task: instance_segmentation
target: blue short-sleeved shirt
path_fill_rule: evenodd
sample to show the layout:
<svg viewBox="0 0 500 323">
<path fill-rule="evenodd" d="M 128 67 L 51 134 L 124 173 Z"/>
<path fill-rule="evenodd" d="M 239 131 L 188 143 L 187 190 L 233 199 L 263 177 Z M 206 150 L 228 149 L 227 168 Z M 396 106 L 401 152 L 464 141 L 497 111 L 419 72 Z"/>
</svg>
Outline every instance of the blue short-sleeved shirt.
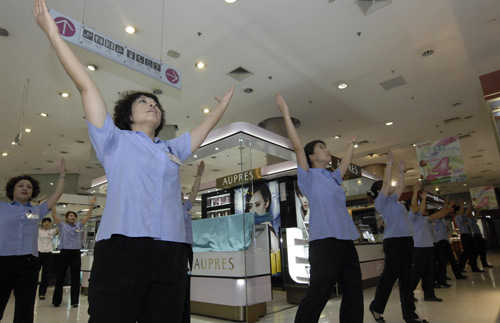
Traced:
<svg viewBox="0 0 500 323">
<path fill-rule="evenodd" d="M 29 203 L 23 205 L 15 201 L 11 203 L 0 202 L 0 256 L 32 255 L 38 258 L 38 227 L 39 221 L 49 213 L 46 202 L 39 205 L 33 206 Z"/>
<path fill-rule="evenodd" d="M 351 216 L 348 212 L 346 206 L 346 198 L 344 189 L 340 186 L 342 182 L 340 176 L 340 172 L 337 168 L 333 173 L 325 169 L 317 168 L 309 168 L 308 173 L 298 165 L 297 167 L 298 177 L 298 185 L 302 193 L 307 197 L 310 206 L 309 237 L 310 241 L 332 237 L 341 240 L 355 240 L 359 237 L 359 233 L 355 226 Z"/>
<path fill-rule="evenodd" d="M 189 131 L 172 140 L 165 141 L 155 138 L 154 143 L 145 133 L 117 129 L 108 113 L 103 127 L 99 129 L 88 122 L 89 135 L 98 157 L 105 170 L 108 182 L 106 204 L 97 236 L 97 241 L 110 238 L 112 234 L 119 234 L 131 237 L 151 237 L 158 240 L 187 243 L 186 233 L 182 203 L 180 196 L 181 190 L 179 172 L 179 165 L 169 158 L 169 154 L 175 156 L 181 161 L 187 159 L 191 153 L 191 139 Z"/>
<path fill-rule="evenodd" d="M 381 191 L 375 200 L 375 207 L 377 211 L 383 218 L 386 224 L 383 239 L 389 238 L 410 237 L 414 235 L 413 225 L 408 218 L 408 212 L 403 204 L 399 203 L 396 193 L 394 193 L 387 198 Z"/>
<path fill-rule="evenodd" d="M 418 212 L 415 214 L 410 210 L 408 214 L 409 219 L 413 222 L 413 226 L 415 231 L 415 234 L 413 238 L 414 242 L 414 247 L 419 248 L 425 248 L 434 246 L 434 240 L 431 232 L 432 228 L 430 224 L 427 216 L 423 216 L 421 212 Z"/>
<path fill-rule="evenodd" d="M 472 218 L 467 219 L 467 220 L 471 229 L 472 229 L 472 233 L 475 235 L 481 235 L 481 232 L 479 227 L 477 223 L 477 220 L 473 218 Z"/>
<path fill-rule="evenodd" d="M 59 250 L 66 249 L 75 250 L 75 249 L 79 250 L 82 244 L 81 242 L 82 222 L 78 222 L 73 225 L 68 224 L 64 222 L 60 222 L 60 224 L 58 225 L 60 233 L 60 243 L 58 248 Z"/>
<path fill-rule="evenodd" d="M 191 210 L 193 206 L 189 200 L 188 200 L 182 204 L 184 212 L 184 217 L 186 232 L 186 242 L 191 245 L 193 244 L 192 223 L 192 218 L 190 214 L 187 212 Z"/>
<path fill-rule="evenodd" d="M 455 216 L 455 222 L 459 228 L 460 233 L 463 234 L 471 234 L 467 222 L 467 217 L 464 215 L 459 215 Z"/>
<path fill-rule="evenodd" d="M 435 235 L 435 239 L 434 242 L 438 242 L 439 241 L 444 240 L 448 241 L 449 239 L 445 221 L 444 219 L 439 219 L 432 221 Z"/>
</svg>

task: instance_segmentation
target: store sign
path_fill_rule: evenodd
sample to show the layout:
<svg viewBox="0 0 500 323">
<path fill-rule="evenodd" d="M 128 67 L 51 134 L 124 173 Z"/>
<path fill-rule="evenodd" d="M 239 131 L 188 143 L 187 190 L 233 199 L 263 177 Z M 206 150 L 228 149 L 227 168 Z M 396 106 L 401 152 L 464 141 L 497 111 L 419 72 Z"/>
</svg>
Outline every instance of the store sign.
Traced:
<svg viewBox="0 0 500 323">
<path fill-rule="evenodd" d="M 445 200 L 436 195 L 429 193 L 427 193 L 427 199 L 430 200 L 435 201 L 435 202 L 444 204 Z"/>
<path fill-rule="evenodd" d="M 361 167 L 354 164 L 350 164 L 347 170 L 346 174 L 349 175 L 349 178 L 357 178 L 362 177 L 361 168 Z M 332 163 L 332 165 L 335 169 L 339 167 L 341 163 L 341 159 L 337 157 L 333 156 L 331 157 Z"/>
<path fill-rule="evenodd" d="M 94 29 L 87 26 L 80 22 L 50 8 L 50 13 L 57 25 L 61 36 L 65 40 L 78 46 L 95 53 L 143 74 L 180 90 L 181 88 L 182 80 L 180 71 L 171 67 L 159 60 L 153 58 L 139 51 L 113 39 Z"/>
<path fill-rule="evenodd" d="M 211 276 L 234 277 L 240 277 L 244 276 L 244 252 L 205 252 L 199 253 L 195 252 L 194 255 L 192 267 L 192 275 L 199 276 Z"/>
<path fill-rule="evenodd" d="M 430 142 L 416 144 L 416 150 L 419 163 L 420 172 L 423 177 L 423 184 L 426 185 L 462 181 L 466 180 L 466 175 L 464 169 L 463 158 L 457 134 L 456 136 L 446 137 Z"/>
<path fill-rule="evenodd" d="M 230 188 L 240 184 L 246 183 L 246 182 L 262 178 L 261 172 L 261 168 L 251 170 L 225 176 L 221 178 L 216 179 L 216 187 L 225 189 L 226 188 Z"/>
<path fill-rule="evenodd" d="M 495 195 L 494 186 L 490 185 L 491 186 L 478 187 L 474 188 L 470 188 L 470 192 L 472 201 L 474 207 L 480 210 L 485 210 L 498 209 L 498 202 Z"/>
</svg>

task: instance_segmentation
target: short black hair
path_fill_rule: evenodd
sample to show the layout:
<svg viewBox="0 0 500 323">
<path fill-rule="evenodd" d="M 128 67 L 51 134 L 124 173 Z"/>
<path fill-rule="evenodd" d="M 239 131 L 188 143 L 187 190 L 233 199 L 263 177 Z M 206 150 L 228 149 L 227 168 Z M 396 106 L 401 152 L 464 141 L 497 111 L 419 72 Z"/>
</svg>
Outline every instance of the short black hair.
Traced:
<svg viewBox="0 0 500 323">
<path fill-rule="evenodd" d="M 42 224 L 45 222 L 50 222 L 51 224 L 52 220 L 50 218 L 46 217 L 42 219 Z"/>
<path fill-rule="evenodd" d="M 313 140 L 305 145 L 304 149 L 307 160 L 309 167 L 313 168 L 312 167 L 312 163 L 311 160 L 309 156 L 314 154 L 314 149 L 317 144 L 320 143 L 326 146 L 325 142 L 321 140 Z"/>
<path fill-rule="evenodd" d="M 132 104 L 135 100 L 141 96 L 145 96 L 150 98 L 154 100 L 158 106 L 162 114 L 161 119 L 160 125 L 156 128 L 155 132 L 155 136 L 157 136 L 165 125 L 165 112 L 160 103 L 156 95 L 146 92 L 131 91 L 127 91 L 122 93 L 120 99 L 115 102 L 114 113 L 114 122 L 117 127 L 122 130 L 131 130 L 131 126 Z"/>
<path fill-rule="evenodd" d="M 376 199 L 382 187 L 383 183 L 383 181 L 382 180 L 378 180 L 373 183 L 370 190 L 367 193 L 368 196 L 374 198 L 372 199 Z"/>
<path fill-rule="evenodd" d="M 66 218 L 71 214 L 74 214 L 76 218 L 77 217 L 78 217 L 77 213 L 73 211 L 67 211 L 65 215 L 65 219 Z"/>
<path fill-rule="evenodd" d="M 29 199 L 35 198 L 40 192 L 40 185 L 38 181 L 30 176 L 26 175 L 22 175 L 20 176 L 14 177 L 9 180 L 6 185 L 6 193 L 8 198 L 13 201 L 13 195 L 15 186 L 19 181 L 23 180 L 27 180 L 31 182 L 32 186 L 32 195 Z"/>
</svg>

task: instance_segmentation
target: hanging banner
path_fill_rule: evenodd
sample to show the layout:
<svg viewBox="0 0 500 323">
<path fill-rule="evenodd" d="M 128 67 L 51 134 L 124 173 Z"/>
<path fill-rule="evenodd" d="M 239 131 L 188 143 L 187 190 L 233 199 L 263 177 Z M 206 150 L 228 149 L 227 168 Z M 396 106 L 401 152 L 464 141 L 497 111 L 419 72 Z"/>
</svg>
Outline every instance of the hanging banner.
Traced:
<svg viewBox="0 0 500 323">
<path fill-rule="evenodd" d="M 159 60 L 153 58 L 139 51 L 113 39 L 96 30 L 85 25 L 55 10 L 50 9 L 50 13 L 59 28 L 59 33 L 63 39 L 78 46 L 95 53 L 143 74 L 180 90 L 181 88 L 182 80 L 180 71 L 171 67 Z"/>
<path fill-rule="evenodd" d="M 494 186 L 491 185 L 489 186 L 470 188 L 470 192 L 473 206 L 479 210 L 485 210 L 498 209 L 498 202 L 495 195 Z"/>
<path fill-rule="evenodd" d="M 466 180 L 466 175 L 464 171 L 463 158 L 457 134 L 456 136 L 447 137 L 436 140 L 437 141 L 416 144 L 417 157 L 419 161 L 420 172 L 423 177 L 423 184 L 426 185 L 462 181 Z"/>
</svg>

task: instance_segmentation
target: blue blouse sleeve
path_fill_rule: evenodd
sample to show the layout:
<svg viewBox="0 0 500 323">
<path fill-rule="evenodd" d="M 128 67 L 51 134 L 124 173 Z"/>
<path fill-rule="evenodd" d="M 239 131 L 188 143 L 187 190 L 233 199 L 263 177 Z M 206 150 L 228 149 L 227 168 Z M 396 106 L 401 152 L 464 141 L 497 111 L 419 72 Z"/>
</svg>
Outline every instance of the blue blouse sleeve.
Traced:
<svg viewBox="0 0 500 323">
<path fill-rule="evenodd" d="M 189 131 L 174 139 L 166 141 L 166 144 L 171 152 L 172 153 L 179 158 L 181 162 L 187 159 L 191 154 L 191 138 L 190 133 Z"/>
<path fill-rule="evenodd" d="M 309 169 L 309 172 L 305 171 L 298 163 L 297 165 L 297 172 L 298 182 L 299 190 L 300 188 L 302 194 L 306 196 L 310 196 L 309 192 L 310 193 L 312 185 L 312 176 L 311 169 Z"/>
<path fill-rule="evenodd" d="M 94 126 L 94 125 L 87 121 L 89 136 L 93 146 L 96 151 L 97 156 L 101 162 L 103 162 L 102 158 L 111 151 L 112 146 L 116 143 L 117 138 L 120 131 L 114 124 L 109 114 L 107 114 L 104 124 L 102 128 L 98 128 Z"/>
</svg>

